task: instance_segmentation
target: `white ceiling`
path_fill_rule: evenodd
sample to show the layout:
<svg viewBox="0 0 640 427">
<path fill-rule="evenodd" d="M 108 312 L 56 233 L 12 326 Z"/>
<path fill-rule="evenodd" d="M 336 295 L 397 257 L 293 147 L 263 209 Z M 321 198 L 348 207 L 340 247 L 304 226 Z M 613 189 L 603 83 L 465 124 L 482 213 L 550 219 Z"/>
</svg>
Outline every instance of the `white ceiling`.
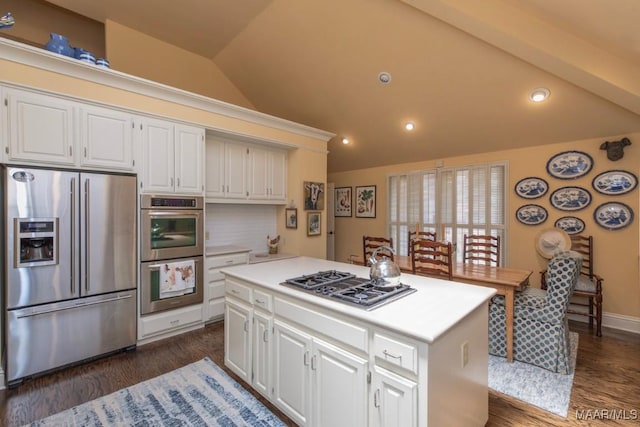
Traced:
<svg viewBox="0 0 640 427">
<path fill-rule="evenodd" d="M 84 0 L 48 0 L 54 4 L 102 22 L 108 19 L 212 59 L 253 105 L 260 111 L 338 134 L 329 144 L 328 171 L 332 172 L 560 142 L 640 132 L 640 2 L 636 0 L 370 0 L 334 0 L 312 1 L 288 0 L 107 0 L 88 2 Z M 551 98 L 542 104 L 533 104 L 526 99 L 530 90 L 543 85 L 551 90 Z M 376 79 L 380 71 L 388 71 L 393 79 L 387 86 Z M 403 132 L 401 124 L 410 119 L 418 125 L 413 133 Z M 353 141 L 347 147 L 339 141 L 345 135 Z"/>
</svg>

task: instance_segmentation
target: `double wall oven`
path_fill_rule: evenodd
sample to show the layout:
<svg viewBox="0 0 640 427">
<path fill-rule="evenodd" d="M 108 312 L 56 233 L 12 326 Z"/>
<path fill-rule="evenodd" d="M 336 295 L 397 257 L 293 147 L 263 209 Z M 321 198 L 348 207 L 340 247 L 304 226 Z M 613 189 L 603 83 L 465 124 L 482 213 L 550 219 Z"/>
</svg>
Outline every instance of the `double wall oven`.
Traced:
<svg viewBox="0 0 640 427">
<path fill-rule="evenodd" d="M 203 283 L 204 267 L 203 263 L 204 243 L 204 231 L 203 198 L 198 196 L 171 196 L 141 195 L 141 208 L 141 311 L 142 315 L 199 303 L 203 302 Z"/>
</svg>

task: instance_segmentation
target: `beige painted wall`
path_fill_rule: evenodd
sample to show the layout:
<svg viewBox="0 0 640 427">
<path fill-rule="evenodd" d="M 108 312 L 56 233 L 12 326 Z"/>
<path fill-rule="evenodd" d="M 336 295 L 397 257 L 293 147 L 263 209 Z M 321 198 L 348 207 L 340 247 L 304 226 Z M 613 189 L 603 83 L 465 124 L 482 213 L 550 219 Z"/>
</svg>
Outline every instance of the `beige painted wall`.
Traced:
<svg viewBox="0 0 640 427">
<path fill-rule="evenodd" d="M 231 82 L 215 64 L 212 60 L 192 53 L 121 25 L 113 21 L 107 20 L 105 24 L 105 32 L 107 56 L 113 69 L 178 88 L 247 108 L 255 109 L 251 103 Z"/>
<path fill-rule="evenodd" d="M 307 236 L 307 213 L 304 209 L 304 190 L 303 186 L 305 181 L 321 182 L 326 184 L 327 156 L 326 150 L 298 150 L 289 151 L 288 158 L 288 174 L 290 178 L 288 182 L 289 207 L 297 207 L 298 223 L 297 229 L 286 229 L 285 224 L 285 207 L 279 207 L 277 223 L 278 232 L 284 240 L 281 251 L 320 258 L 326 258 L 326 203 L 324 204 L 325 208 L 321 213 L 321 234 L 317 236 Z M 292 180 L 292 176 L 297 178 Z"/>
<path fill-rule="evenodd" d="M 66 36 L 69 40 L 70 45 L 74 47 L 81 47 L 93 53 L 97 57 L 104 57 L 105 51 L 104 24 L 61 8 L 47 2 L 39 0 L 3 0 L 0 15 L 11 11 L 15 19 L 15 25 L 10 29 L 0 31 L 0 37 L 5 37 L 39 47 L 43 47 L 48 41 L 52 32 Z"/>
<path fill-rule="evenodd" d="M 595 271 L 604 278 L 604 312 L 626 316 L 640 317 L 639 233 L 640 215 L 639 202 L 640 192 L 638 188 L 626 195 L 606 196 L 594 191 L 591 184 L 593 178 L 601 172 L 614 169 L 627 170 L 640 177 L 640 133 L 626 135 L 634 144 L 626 148 L 624 158 L 615 162 L 608 160 L 605 151 L 599 149 L 600 144 L 606 140 L 618 140 L 621 136 L 574 141 L 560 144 L 538 146 L 531 148 L 444 159 L 444 167 L 505 160 L 509 162 L 508 207 L 509 229 L 508 250 L 509 266 L 533 271 L 531 278 L 532 286 L 539 287 L 540 280 L 539 272 L 546 266 L 546 260 L 537 254 L 534 244 L 536 235 L 545 228 L 552 227 L 556 219 L 568 215 L 576 216 L 584 220 L 586 225 L 585 233 L 594 237 Z M 371 185 L 377 185 L 377 217 L 373 219 L 350 218 L 338 217 L 335 221 L 336 260 L 347 261 L 350 254 L 362 254 L 362 235 L 387 235 L 387 197 L 386 178 L 387 174 L 435 167 L 435 162 L 427 161 L 339 173 L 329 174 L 327 180 L 334 183 L 336 187 Z M 549 213 L 549 219 L 543 224 L 536 226 L 523 225 L 514 218 L 517 207 L 531 202 L 516 195 L 513 189 L 518 180 L 531 176 L 543 177 L 550 185 L 550 193 L 534 202 L 545 207 Z M 574 180 L 561 180 L 550 177 L 546 171 L 546 162 L 553 154 L 568 150 L 579 150 L 590 154 L 594 160 L 594 168 L 587 176 Z M 624 229 L 613 231 L 603 229 L 593 221 L 593 211 L 598 205 L 608 201 L 619 201 L 629 205 L 636 214 L 632 224 Z M 548 198 L 551 192 L 563 186 L 579 186 L 589 190 L 593 199 L 590 206 L 578 212 L 564 212 L 551 207 Z"/>
</svg>

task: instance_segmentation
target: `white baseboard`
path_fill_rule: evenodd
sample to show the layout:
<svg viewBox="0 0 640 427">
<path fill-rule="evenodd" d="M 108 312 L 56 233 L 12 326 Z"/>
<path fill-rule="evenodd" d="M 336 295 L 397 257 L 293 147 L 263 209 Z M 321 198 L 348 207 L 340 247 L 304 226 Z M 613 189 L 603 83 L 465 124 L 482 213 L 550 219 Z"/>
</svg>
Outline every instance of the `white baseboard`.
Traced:
<svg viewBox="0 0 640 427">
<path fill-rule="evenodd" d="M 612 313 L 607 313 L 603 313 L 602 326 L 614 329 L 640 334 L 640 318 Z M 588 317 L 579 315 L 569 314 L 568 317 L 571 320 L 579 321 L 584 323 L 588 323 Z"/>
</svg>

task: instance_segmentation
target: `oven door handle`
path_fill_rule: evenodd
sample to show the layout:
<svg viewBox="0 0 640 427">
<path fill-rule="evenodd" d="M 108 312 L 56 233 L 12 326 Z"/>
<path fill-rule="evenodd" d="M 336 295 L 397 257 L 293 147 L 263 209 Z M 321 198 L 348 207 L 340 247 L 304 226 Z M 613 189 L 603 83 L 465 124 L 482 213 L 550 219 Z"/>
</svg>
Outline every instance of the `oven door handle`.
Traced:
<svg viewBox="0 0 640 427">
<path fill-rule="evenodd" d="M 177 210 L 175 211 L 147 211 L 148 216 L 152 218 L 153 217 L 194 217 L 192 216 L 200 217 L 202 212 L 200 211 L 193 211 Z"/>
</svg>

